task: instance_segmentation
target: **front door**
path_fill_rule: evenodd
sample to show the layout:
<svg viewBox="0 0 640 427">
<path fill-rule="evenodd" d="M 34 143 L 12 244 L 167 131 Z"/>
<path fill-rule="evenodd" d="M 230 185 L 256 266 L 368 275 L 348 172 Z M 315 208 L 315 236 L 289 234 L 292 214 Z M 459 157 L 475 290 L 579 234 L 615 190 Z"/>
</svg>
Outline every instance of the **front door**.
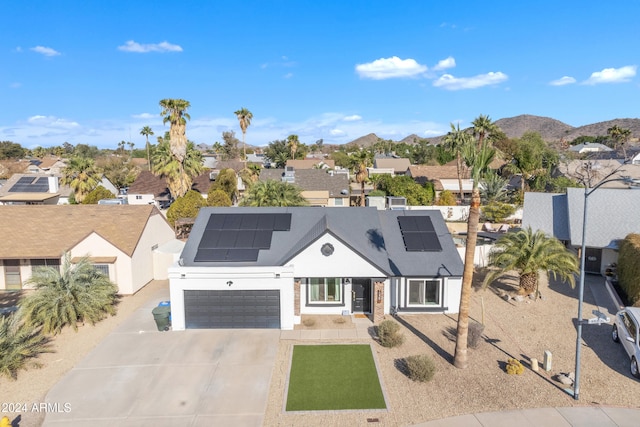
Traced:
<svg viewBox="0 0 640 427">
<path fill-rule="evenodd" d="M 371 313 L 371 281 L 368 279 L 353 279 L 352 290 L 352 312 L 357 313 Z"/>
<path fill-rule="evenodd" d="M 602 249 L 598 248 L 586 248 L 585 255 L 585 272 L 588 273 L 601 274 L 601 265 Z"/>
</svg>

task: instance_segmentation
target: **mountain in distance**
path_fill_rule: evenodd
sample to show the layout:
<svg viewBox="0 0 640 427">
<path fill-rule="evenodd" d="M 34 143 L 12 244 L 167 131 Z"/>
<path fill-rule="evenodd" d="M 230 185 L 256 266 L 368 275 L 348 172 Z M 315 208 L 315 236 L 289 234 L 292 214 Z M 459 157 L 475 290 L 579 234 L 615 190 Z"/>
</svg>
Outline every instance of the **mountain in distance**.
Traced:
<svg viewBox="0 0 640 427">
<path fill-rule="evenodd" d="M 636 141 L 640 138 L 640 119 L 634 118 L 615 119 L 577 127 L 572 126 L 552 118 L 525 114 L 509 118 L 500 119 L 495 122 L 509 138 L 520 138 L 525 133 L 530 131 L 539 133 L 545 141 L 552 143 L 563 141 L 568 142 L 580 136 L 607 136 L 607 129 L 615 125 L 631 131 L 631 142 Z M 426 138 L 422 138 L 414 133 L 397 142 L 413 143 L 423 139 L 435 144 L 441 142 L 442 136 Z M 374 133 L 362 137 L 348 143 L 368 147 L 379 139 Z"/>
</svg>

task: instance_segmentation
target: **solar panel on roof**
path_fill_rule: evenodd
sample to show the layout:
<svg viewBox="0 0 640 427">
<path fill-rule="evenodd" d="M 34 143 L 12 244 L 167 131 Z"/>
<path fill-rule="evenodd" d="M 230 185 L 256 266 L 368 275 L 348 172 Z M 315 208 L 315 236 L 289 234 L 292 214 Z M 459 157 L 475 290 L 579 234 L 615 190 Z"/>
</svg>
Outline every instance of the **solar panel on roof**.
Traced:
<svg viewBox="0 0 640 427">
<path fill-rule="evenodd" d="M 234 247 L 239 248 L 254 248 L 253 244 L 255 236 L 256 230 L 240 230 L 235 233 L 237 233 L 235 245 Z"/>
<path fill-rule="evenodd" d="M 206 228 L 199 244 L 199 248 L 218 248 L 219 233 L 220 235 L 219 230 L 208 230 Z"/>
<path fill-rule="evenodd" d="M 281 214 L 275 214 L 275 220 L 273 230 L 276 231 L 288 231 L 290 230 L 291 222 L 291 214 L 289 213 L 283 214 L 285 213 Z"/>
<path fill-rule="evenodd" d="M 273 230 L 275 219 L 275 218 L 274 214 L 263 214 L 258 216 L 258 218 L 257 229 L 262 230 Z"/>
<path fill-rule="evenodd" d="M 240 229 L 247 230 L 256 230 L 257 228 L 258 219 L 256 215 L 248 214 L 244 214 L 241 218 L 241 222 Z"/>
<path fill-rule="evenodd" d="M 23 177 L 19 178 L 16 184 L 30 184 L 34 182 L 36 178 L 37 177 L 33 177 L 29 176 L 27 177 Z"/>
<path fill-rule="evenodd" d="M 420 251 L 441 251 L 442 247 L 430 217 L 428 216 L 398 216 L 398 221 L 406 250 L 411 252 Z"/>
<path fill-rule="evenodd" d="M 212 229 L 219 230 L 223 228 L 222 226 L 223 226 L 225 219 L 226 215 L 222 214 L 211 214 L 205 229 Z"/>
<path fill-rule="evenodd" d="M 223 248 L 234 248 L 237 236 L 237 230 L 220 230 L 219 233 L 218 246 L 216 247 Z"/>
<path fill-rule="evenodd" d="M 194 259 L 195 262 L 214 262 L 225 261 L 226 259 L 228 249 L 201 249 L 199 248 Z"/>
<path fill-rule="evenodd" d="M 232 214 L 228 214 L 230 215 L 225 215 L 224 226 L 223 224 L 223 229 L 227 230 L 232 229 L 239 229 L 242 219 L 242 214 L 238 214 L 234 215 Z"/>
<path fill-rule="evenodd" d="M 255 234 L 254 243 L 254 248 L 263 249 L 269 249 L 271 245 L 272 234 L 272 230 L 256 230 Z"/>
<path fill-rule="evenodd" d="M 257 261 L 259 253 L 259 249 L 229 249 L 227 253 L 227 257 L 226 261 L 233 262 L 253 261 Z"/>
</svg>

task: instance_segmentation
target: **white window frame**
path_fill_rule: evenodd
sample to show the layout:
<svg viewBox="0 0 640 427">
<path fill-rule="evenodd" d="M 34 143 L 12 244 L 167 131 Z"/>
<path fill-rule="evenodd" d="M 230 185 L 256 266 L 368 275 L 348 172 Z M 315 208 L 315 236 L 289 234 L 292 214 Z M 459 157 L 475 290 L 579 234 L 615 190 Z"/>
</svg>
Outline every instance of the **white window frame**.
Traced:
<svg viewBox="0 0 640 427">
<path fill-rule="evenodd" d="M 319 278 L 309 278 L 307 287 L 308 305 L 344 305 L 344 291 L 341 278 L 329 277 L 321 277 Z M 323 300 L 313 300 L 312 298 L 314 293 L 312 289 L 315 286 L 322 286 L 322 293 L 324 296 Z M 329 286 L 335 286 L 339 294 L 338 298 L 330 299 L 329 290 Z M 333 284 L 329 284 L 329 281 L 333 281 Z"/>
<path fill-rule="evenodd" d="M 406 280 L 406 307 L 438 307 L 442 305 L 442 297 L 443 299 L 442 291 L 443 289 L 442 280 L 434 278 L 412 278 Z M 427 283 L 436 284 L 437 288 L 435 294 L 435 301 L 427 301 L 428 293 L 426 287 Z M 412 294 L 411 286 L 421 286 L 418 290 L 418 297 L 421 302 L 411 302 Z"/>
<path fill-rule="evenodd" d="M 91 265 L 99 272 L 106 276 L 107 278 L 110 277 L 110 264 L 106 263 L 97 263 Z"/>
</svg>

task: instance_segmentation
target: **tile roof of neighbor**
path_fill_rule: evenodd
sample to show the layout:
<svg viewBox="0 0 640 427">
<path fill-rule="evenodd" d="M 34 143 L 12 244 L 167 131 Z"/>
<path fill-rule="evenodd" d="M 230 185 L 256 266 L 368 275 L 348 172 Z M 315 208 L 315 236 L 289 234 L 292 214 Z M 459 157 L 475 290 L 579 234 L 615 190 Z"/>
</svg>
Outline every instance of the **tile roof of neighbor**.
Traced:
<svg viewBox="0 0 640 427">
<path fill-rule="evenodd" d="M 586 142 L 588 143 L 583 143 L 572 146 L 569 149 L 569 151 L 577 152 L 581 152 L 582 150 L 591 151 L 602 151 L 609 152 L 614 150 L 601 143 L 590 143 Z"/>
<path fill-rule="evenodd" d="M 60 258 L 62 254 L 72 248 L 92 233 L 96 233 L 130 256 L 133 254 L 149 218 L 153 215 L 161 215 L 154 205 L 7 205 L 0 207 L 0 233 L 3 243 L 0 247 L 0 258 L 8 259 L 23 258 Z"/>
<path fill-rule="evenodd" d="M 313 159 L 295 159 L 297 160 L 290 159 L 286 161 L 286 166 L 293 166 L 296 170 L 303 169 L 314 169 L 314 166 L 324 164 L 327 168 L 331 169 L 335 169 L 335 161 L 331 159 Z"/>
<path fill-rule="evenodd" d="M 411 164 L 409 158 L 375 158 L 374 161 L 374 167 L 381 169 L 394 169 L 395 173 L 405 173 Z"/>
<path fill-rule="evenodd" d="M 640 211 L 640 190 L 599 188 L 588 196 L 586 242 L 587 247 L 603 248 L 615 243 L 616 240 L 624 239 L 629 233 L 640 233 L 640 221 L 637 216 Z M 582 246 L 582 233 L 584 198 L 584 189 L 578 188 L 567 188 L 567 194 L 543 193 L 525 193 L 525 199 L 523 217 L 523 227 L 530 226 L 535 230 L 540 228 L 547 233 L 552 234 L 562 240 L 568 240 L 572 246 Z"/>
<path fill-rule="evenodd" d="M 167 186 L 165 178 L 155 175 L 148 171 L 141 171 L 129 188 L 128 194 L 132 195 L 137 194 L 153 194 L 156 199 L 160 200 L 162 199 L 170 199 L 170 192 Z M 208 192 L 209 187 L 211 183 L 209 175 L 210 170 L 207 170 L 193 180 L 192 189 L 204 194 Z"/>
<path fill-rule="evenodd" d="M 462 276 L 463 264 L 444 221 L 439 211 L 402 211 L 380 210 L 373 208 L 348 208 L 344 209 L 311 207 L 281 208 L 202 208 L 196 220 L 182 255 L 184 266 L 273 266 L 284 265 L 313 242 L 326 233 L 330 233 L 388 276 L 412 276 L 416 277 L 451 276 Z M 261 213 L 288 213 L 292 214 L 290 231 L 274 231 L 270 249 L 261 249 L 256 262 L 194 262 L 199 244 L 211 214 L 232 214 Z M 414 252 L 406 251 L 397 216 L 427 216 L 431 218 L 434 228 L 442 247 L 442 251 L 428 252 Z"/>
<path fill-rule="evenodd" d="M 345 198 L 349 197 L 349 180 L 347 174 L 335 173 L 331 174 L 329 171 L 320 169 L 294 169 L 294 183 L 304 191 L 320 191 L 324 190 L 329 191 L 329 197 L 336 198 Z M 272 180 L 281 181 L 284 174 L 284 169 L 273 169 L 267 168 L 261 170 L 259 178 L 260 181 Z M 343 190 L 347 190 L 344 195 Z"/>
<path fill-rule="evenodd" d="M 409 168 L 411 176 L 415 178 L 423 177 L 430 180 L 445 179 L 458 179 L 457 166 L 453 165 L 438 165 L 434 166 L 426 165 L 411 165 Z M 462 176 L 463 179 L 469 178 L 468 168 L 464 168 Z"/>
</svg>

